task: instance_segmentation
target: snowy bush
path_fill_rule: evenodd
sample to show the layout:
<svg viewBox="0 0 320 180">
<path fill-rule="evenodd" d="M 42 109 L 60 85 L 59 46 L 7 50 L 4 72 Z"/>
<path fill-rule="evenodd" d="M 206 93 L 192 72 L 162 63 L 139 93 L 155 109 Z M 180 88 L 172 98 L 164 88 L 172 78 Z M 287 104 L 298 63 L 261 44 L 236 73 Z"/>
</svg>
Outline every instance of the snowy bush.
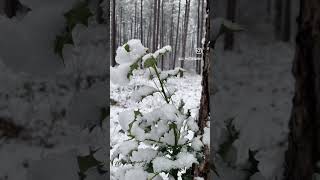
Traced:
<svg viewBox="0 0 320 180">
<path fill-rule="evenodd" d="M 147 73 L 147 77 L 153 82 L 155 87 L 144 86 L 133 93 L 132 99 L 137 102 L 148 96 L 158 93 L 163 97 L 164 104 L 157 108 L 152 108 L 150 112 L 142 112 L 138 109 L 132 110 L 127 110 L 120 113 L 118 118 L 121 128 L 127 137 L 127 140 L 120 144 L 111 155 L 111 161 L 113 165 L 119 167 L 119 171 L 112 176 L 113 179 L 125 180 L 134 179 L 145 180 L 157 179 L 159 180 L 166 176 L 170 179 L 177 179 L 180 177 L 183 179 L 192 179 L 192 166 L 202 161 L 203 157 L 202 150 L 204 145 L 209 142 L 208 137 L 196 136 L 195 135 L 199 129 L 195 119 L 191 115 L 190 110 L 184 110 L 184 102 L 182 98 L 178 105 L 173 102 L 172 98 L 173 92 L 167 88 L 166 83 L 169 77 L 176 76 L 185 70 L 178 68 L 174 70 L 166 71 L 161 71 L 157 66 L 157 58 L 171 51 L 171 46 L 166 46 L 153 53 L 149 53 L 147 48 L 144 47 L 139 40 L 132 40 L 117 49 L 116 61 L 119 65 L 115 68 L 111 68 L 111 81 L 126 87 L 134 75 L 134 71 L 140 68 L 140 62 L 143 66 L 143 70 Z"/>
</svg>

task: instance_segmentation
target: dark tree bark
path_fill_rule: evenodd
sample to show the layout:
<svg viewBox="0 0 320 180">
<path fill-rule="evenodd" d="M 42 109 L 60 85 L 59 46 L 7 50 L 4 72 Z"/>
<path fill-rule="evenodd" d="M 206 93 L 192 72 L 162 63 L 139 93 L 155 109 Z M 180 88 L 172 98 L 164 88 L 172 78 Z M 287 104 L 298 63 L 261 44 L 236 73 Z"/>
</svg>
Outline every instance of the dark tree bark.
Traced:
<svg viewBox="0 0 320 180">
<path fill-rule="evenodd" d="M 291 35 L 291 0 L 285 0 L 285 11 L 283 27 L 283 41 L 287 42 L 290 41 Z"/>
<path fill-rule="evenodd" d="M 320 109 L 320 26 L 320 0 L 300 0 L 300 13 L 297 20 L 298 24 L 298 32 L 296 38 L 296 53 L 293 65 L 293 73 L 296 80 L 295 85 L 295 93 L 293 101 L 293 107 L 290 122 L 289 146 L 286 155 L 286 180 L 312 180 L 312 174 L 316 172 L 316 164 L 320 159 Z"/>
<path fill-rule="evenodd" d="M 176 33 L 176 38 L 175 43 L 174 56 L 172 69 L 176 68 L 175 67 L 177 55 L 178 47 L 179 32 L 180 20 L 181 4 L 181 0 L 179 0 L 178 16 L 177 28 Z"/>
<path fill-rule="evenodd" d="M 134 38 L 137 38 L 137 2 L 135 2 L 134 11 Z"/>
<path fill-rule="evenodd" d="M 165 24 L 164 9 L 164 0 L 162 0 L 161 7 L 161 27 L 160 42 L 160 47 L 162 48 L 164 45 L 164 32 Z M 161 70 L 164 70 L 164 56 L 161 56 Z"/>
<path fill-rule="evenodd" d="M 113 0 L 112 3 L 112 42 L 111 44 L 112 48 L 111 65 L 114 67 L 116 64 L 115 58 L 116 54 L 116 38 L 117 34 L 116 27 L 117 27 L 116 20 L 116 11 L 115 13 L 116 7 L 116 0 Z"/>
<path fill-rule="evenodd" d="M 271 14 L 272 10 L 271 12 L 272 2 L 272 0 L 267 0 L 267 12 L 268 20 L 270 18 Z"/>
<path fill-rule="evenodd" d="M 275 0 L 275 8 L 274 25 L 274 32 L 276 39 L 280 40 L 282 35 L 282 26 L 283 22 L 282 24 L 283 16 L 283 0 Z"/>
<path fill-rule="evenodd" d="M 157 0 L 157 16 L 156 20 L 157 24 L 156 31 L 156 51 L 158 48 L 159 43 L 160 27 L 160 14 L 161 6 L 160 8 L 161 4 L 161 0 Z"/>
<path fill-rule="evenodd" d="M 154 0 L 153 7 L 154 5 L 153 16 L 153 31 L 152 29 L 153 34 L 152 39 L 153 39 L 152 46 L 152 51 L 154 52 L 156 49 L 156 38 L 157 40 L 156 34 L 157 22 L 156 24 L 157 18 L 157 0 Z"/>
<path fill-rule="evenodd" d="M 200 46 L 198 46 L 202 48 L 202 42 L 201 42 L 203 37 L 204 21 L 204 7 L 205 1 L 203 0 L 201 0 L 201 16 L 200 29 L 201 27 L 200 32 Z M 199 71 L 198 69 L 199 74 L 201 74 L 201 71 L 202 63 L 203 62 L 199 61 L 199 65 L 198 67 Z"/>
<path fill-rule="evenodd" d="M 144 45 L 145 42 L 144 41 L 143 26 L 143 0 L 141 0 L 140 9 L 140 35 L 141 41 Z"/>
<path fill-rule="evenodd" d="M 11 18 L 15 16 L 16 16 L 16 12 L 19 4 L 18 0 L 5 0 L 5 13 L 7 16 L 7 17 Z"/>
<path fill-rule="evenodd" d="M 186 49 L 188 34 L 189 17 L 190 7 L 190 2 L 191 2 L 190 0 L 186 0 L 185 10 L 184 25 L 182 40 L 182 60 L 179 67 L 184 68 L 184 64 L 186 55 Z M 183 77 L 183 72 L 181 72 L 180 75 L 180 77 Z"/>
<path fill-rule="evenodd" d="M 171 12 L 172 16 L 171 16 L 170 31 L 170 45 L 173 46 L 174 36 L 174 21 L 173 23 L 174 19 L 173 21 L 174 8 L 174 4 L 173 2 L 175 1 L 171 0 L 172 7 Z M 169 69 L 171 68 L 173 63 L 172 64 L 172 60 L 174 57 L 172 52 L 170 56 L 171 57 L 169 63 Z"/>
<path fill-rule="evenodd" d="M 238 0 L 228 0 L 227 5 L 227 19 L 233 22 L 235 22 L 236 10 L 236 1 Z M 227 50 L 233 50 L 234 46 L 234 34 L 232 33 L 226 33 L 225 36 L 224 45 L 224 49 Z"/>
<path fill-rule="evenodd" d="M 209 121 L 210 105 L 209 98 L 210 100 L 209 87 L 210 62 L 213 61 L 209 55 L 212 49 L 209 48 L 208 35 L 210 32 L 210 26 L 209 22 L 211 17 L 209 15 L 209 19 L 206 20 L 206 40 L 203 49 L 203 63 L 202 84 L 202 93 L 200 103 L 199 117 L 198 122 L 199 130 L 198 134 L 203 134 L 207 123 Z M 210 151 L 208 146 L 206 145 L 204 149 L 204 151 L 205 159 L 198 165 L 194 165 L 193 168 L 193 176 L 196 177 L 202 177 L 206 180 L 210 180 Z M 211 8 L 212 2 L 213 1 L 208 0 L 207 3 L 207 12 L 209 13 Z"/>
<path fill-rule="evenodd" d="M 123 32 L 124 34 L 123 29 L 123 25 L 122 27 L 123 23 L 122 24 L 123 20 L 123 7 L 120 7 L 120 14 L 119 29 L 119 34 L 118 38 L 119 40 L 119 44 L 122 45 L 123 43 Z"/>
<path fill-rule="evenodd" d="M 97 11 L 96 9 L 97 12 L 96 19 L 98 23 L 99 24 L 103 24 L 104 22 L 103 14 L 103 10 L 101 6 L 100 6 L 103 1 L 104 0 L 99 0 L 97 4 Z"/>
<path fill-rule="evenodd" d="M 200 0 L 198 1 L 197 12 L 197 17 L 198 15 L 197 20 L 197 39 L 196 44 L 197 42 L 196 48 L 200 48 L 201 44 L 200 35 L 201 19 L 201 14 L 200 16 L 201 11 L 200 10 L 201 6 L 201 2 Z M 199 61 L 196 61 L 196 73 L 200 74 L 199 69 Z M 196 56 L 199 57 L 199 55 Z"/>
</svg>

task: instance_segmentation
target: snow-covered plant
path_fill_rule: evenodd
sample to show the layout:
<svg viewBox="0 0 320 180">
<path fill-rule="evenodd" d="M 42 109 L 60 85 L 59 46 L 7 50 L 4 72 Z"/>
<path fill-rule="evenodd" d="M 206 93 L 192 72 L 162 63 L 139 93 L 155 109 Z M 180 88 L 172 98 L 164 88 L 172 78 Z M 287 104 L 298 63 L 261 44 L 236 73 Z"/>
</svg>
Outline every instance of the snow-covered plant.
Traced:
<svg viewBox="0 0 320 180">
<path fill-rule="evenodd" d="M 111 156 L 111 161 L 114 166 L 118 166 L 120 170 L 113 178 L 121 180 L 137 179 L 142 180 L 160 180 L 164 175 L 171 179 L 177 179 L 181 176 L 182 179 L 192 179 L 192 166 L 202 161 L 203 157 L 202 151 L 204 144 L 208 143 L 208 137 L 197 136 L 195 135 L 199 128 L 195 120 L 191 115 L 190 110 L 185 110 L 183 98 L 178 104 L 171 99 L 174 93 L 169 90 L 166 85 L 167 79 L 172 76 L 176 76 L 184 70 L 179 68 L 169 71 L 161 71 L 157 66 L 159 56 L 163 55 L 171 51 L 171 47 L 167 46 L 153 53 L 148 53 L 148 49 L 143 46 L 139 40 L 132 40 L 117 49 L 116 61 L 119 65 L 115 68 L 111 68 L 111 75 L 117 75 L 110 78 L 112 81 L 122 85 L 127 85 L 133 75 L 135 70 L 140 68 L 139 64 L 142 63 L 143 69 L 147 72 L 150 79 L 154 83 L 155 87 L 147 86 L 142 87 L 134 93 L 133 100 L 140 101 L 146 97 L 156 93 L 160 94 L 164 102 L 160 107 L 154 108 L 149 112 L 143 114 L 139 109 L 120 112 L 118 120 L 122 129 L 128 137 L 126 141 L 119 145 Z"/>
</svg>

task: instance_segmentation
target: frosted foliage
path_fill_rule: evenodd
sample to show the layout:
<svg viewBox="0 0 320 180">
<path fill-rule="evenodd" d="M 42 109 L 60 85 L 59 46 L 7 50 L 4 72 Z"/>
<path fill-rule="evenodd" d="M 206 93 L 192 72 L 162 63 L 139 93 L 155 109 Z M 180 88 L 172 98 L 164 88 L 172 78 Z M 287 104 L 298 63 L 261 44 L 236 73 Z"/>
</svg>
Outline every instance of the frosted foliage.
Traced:
<svg viewBox="0 0 320 180">
<path fill-rule="evenodd" d="M 134 111 L 127 110 L 129 111 L 126 111 L 119 113 L 119 121 L 121 128 L 125 131 L 127 131 L 129 128 L 129 124 L 134 121 L 135 117 Z"/>
<path fill-rule="evenodd" d="M 149 95 L 154 94 L 152 93 L 159 91 L 156 88 L 148 86 L 144 86 L 142 87 L 131 95 L 133 100 L 138 101 L 140 101 L 145 97 Z"/>
<path fill-rule="evenodd" d="M 132 140 L 133 141 L 126 141 L 119 146 L 119 151 L 122 155 L 126 155 L 130 152 L 135 149 L 137 149 L 138 145 L 138 143 L 137 142 Z"/>
<path fill-rule="evenodd" d="M 149 162 L 157 155 L 157 151 L 153 149 L 149 148 L 147 149 L 138 149 L 138 151 L 133 151 L 132 155 L 130 159 L 132 160 L 130 161 L 136 162 L 140 162 L 142 161 Z"/>
<path fill-rule="evenodd" d="M 128 41 L 127 45 L 128 43 L 130 51 L 131 52 L 129 52 L 132 59 L 133 60 L 135 60 L 142 57 L 146 52 L 147 48 L 142 45 L 141 41 L 137 39 L 135 39 Z"/>
<path fill-rule="evenodd" d="M 174 131 L 172 130 L 170 130 L 168 134 L 167 132 L 161 140 L 163 142 L 169 145 L 175 145 L 175 140 Z"/>
<path fill-rule="evenodd" d="M 117 48 L 116 55 L 115 59 L 117 63 L 121 65 L 122 64 L 130 63 L 131 64 L 133 63 L 140 58 L 146 53 L 146 48 L 142 45 L 140 40 L 139 40 L 133 39 L 135 40 L 130 40 L 127 44 L 129 48 L 129 52 L 128 50 L 127 52 L 126 45 Z"/>
<path fill-rule="evenodd" d="M 199 151 L 202 149 L 203 145 L 203 144 L 200 139 L 201 137 L 202 136 L 197 136 L 199 137 L 195 137 L 192 141 L 192 144 L 191 145 L 194 150 Z"/>
<path fill-rule="evenodd" d="M 188 153 L 184 152 L 182 152 L 177 155 L 177 159 L 175 160 L 171 160 L 165 157 L 159 157 L 155 158 L 152 162 L 154 171 L 156 172 L 160 172 L 165 171 L 172 169 L 177 169 L 188 168 L 192 167 L 193 162 L 194 163 L 198 163 L 196 159 L 193 154 Z"/>
<path fill-rule="evenodd" d="M 137 140 L 142 141 L 144 141 L 146 139 L 146 135 L 144 130 L 139 126 L 137 122 L 134 122 L 132 126 L 131 133 L 131 134 L 135 136 Z"/>
<path fill-rule="evenodd" d="M 127 171 L 125 175 L 124 180 L 130 180 L 134 179 L 139 180 L 147 180 L 148 174 L 149 173 L 145 172 L 142 168 L 133 168 L 135 169 L 131 169 Z"/>
<path fill-rule="evenodd" d="M 117 63 L 121 65 L 121 64 L 130 63 L 132 62 L 132 58 L 130 56 L 129 52 L 127 52 L 125 48 L 121 46 L 120 48 L 119 46 L 116 52 L 116 56 L 115 59 Z"/>
<path fill-rule="evenodd" d="M 130 69 L 130 64 L 122 64 L 116 67 L 110 67 L 110 79 L 114 84 L 125 85 L 129 83 L 129 80 L 127 76 Z"/>
<path fill-rule="evenodd" d="M 195 119 L 195 115 L 185 112 L 191 112 L 190 108 L 186 111 L 184 105 L 178 108 L 176 101 L 172 98 L 179 88 L 166 86 L 169 77 L 176 76 L 182 69 L 178 68 L 170 71 L 161 71 L 157 66 L 156 62 L 160 56 L 171 51 L 171 46 L 166 46 L 153 53 L 146 54 L 146 48 L 142 46 L 140 40 L 131 40 L 126 44 L 118 48 L 116 61 L 121 65 L 111 69 L 111 73 L 117 74 L 117 78 L 111 79 L 118 85 L 124 80 L 118 76 L 119 72 L 124 78 L 126 84 L 122 83 L 122 87 L 117 86 L 118 88 L 129 89 L 134 92 L 123 98 L 127 100 L 125 106 L 133 102 L 136 106 L 129 108 L 137 111 L 124 111 L 119 113 L 118 118 L 121 129 L 125 131 L 124 135 L 126 139 L 131 139 L 120 144 L 118 148 L 111 153 L 112 161 L 112 165 L 117 166 L 123 166 L 132 165 L 132 167 L 125 170 L 118 171 L 117 174 L 124 173 L 123 177 L 117 176 L 121 180 L 128 178 L 142 179 L 157 179 L 161 180 L 162 176 L 171 179 L 175 176 L 191 168 L 194 163 L 198 163 L 195 157 L 202 153 L 201 149 L 203 145 L 201 141 L 201 136 L 194 139 L 189 133 L 196 134 L 199 129 Z M 141 85 L 139 80 L 134 79 L 139 75 L 150 83 Z M 143 65 L 147 61 L 148 65 L 147 69 L 140 70 L 138 63 L 142 60 Z M 140 102 L 151 102 L 155 104 L 144 109 L 140 109 L 143 103 Z M 154 168 L 150 173 L 150 164 Z M 171 169 L 177 169 L 177 172 L 172 172 Z"/>
</svg>

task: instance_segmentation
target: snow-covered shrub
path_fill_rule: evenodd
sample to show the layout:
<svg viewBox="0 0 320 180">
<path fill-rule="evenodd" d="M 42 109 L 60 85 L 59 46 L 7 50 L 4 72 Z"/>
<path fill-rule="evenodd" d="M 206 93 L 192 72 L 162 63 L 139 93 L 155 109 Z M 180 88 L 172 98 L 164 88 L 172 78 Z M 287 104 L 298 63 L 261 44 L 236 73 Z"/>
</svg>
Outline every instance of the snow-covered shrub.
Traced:
<svg viewBox="0 0 320 180">
<path fill-rule="evenodd" d="M 131 40 L 117 49 L 116 61 L 119 65 L 115 68 L 111 68 L 111 81 L 120 85 L 127 86 L 131 78 L 134 74 L 134 71 L 140 68 L 140 62 L 143 66 L 143 70 L 149 75 L 147 77 L 154 83 L 155 87 L 144 86 L 133 93 L 132 99 L 138 102 L 148 96 L 158 93 L 163 97 L 164 104 L 157 108 L 152 108 L 150 112 L 142 112 L 138 109 L 122 111 L 119 115 L 119 123 L 128 140 L 117 146 L 111 157 L 112 164 L 119 167 L 119 171 L 112 176 L 113 179 L 125 180 L 134 179 L 144 180 L 148 179 L 162 179 L 162 176 L 167 176 L 171 179 L 177 179 L 181 176 L 182 179 L 192 179 L 192 166 L 202 161 L 203 157 L 202 151 L 204 144 L 209 143 L 209 137 L 195 136 L 199 129 L 195 119 L 191 115 L 190 110 L 184 110 L 184 102 L 182 98 L 178 105 L 174 103 L 171 97 L 174 93 L 166 87 L 167 79 L 173 76 L 177 76 L 183 70 L 179 68 L 169 71 L 161 71 L 157 66 L 157 58 L 172 50 L 168 45 L 153 53 L 149 53 L 147 48 L 142 45 L 140 40 Z"/>
</svg>

